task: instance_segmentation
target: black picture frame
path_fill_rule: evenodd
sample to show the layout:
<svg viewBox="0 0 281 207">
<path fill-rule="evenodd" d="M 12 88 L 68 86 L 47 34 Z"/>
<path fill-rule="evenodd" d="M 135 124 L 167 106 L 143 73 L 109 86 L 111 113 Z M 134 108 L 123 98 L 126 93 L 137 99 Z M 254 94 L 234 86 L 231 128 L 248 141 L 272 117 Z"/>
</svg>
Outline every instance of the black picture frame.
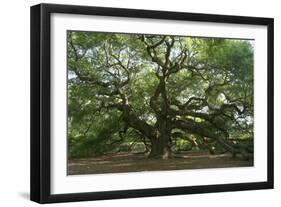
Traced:
<svg viewBox="0 0 281 207">
<path fill-rule="evenodd" d="M 273 102 L 274 85 L 273 80 L 273 68 L 274 20 L 270 18 L 251 17 L 188 13 L 161 11 L 110 8 L 66 5 L 45 4 L 40 4 L 31 7 L 31 60 L 31 145 L 30 160 L 31 158 L 30 189 L 30 200 L 40 203 L 46 203 L 63 202 L 97 200 L 142 197 L 203 193 L 231 191 L 251 190 L 260 189 L 269 189 L 273 188 L 274 167 L 273 126 L 274 115 Z M 50 140 L 51 120 L 50 105 L 51 96 L 50 51 L 50 36 L 51 28 L 50 15 L 53 13 L 60 13 L 122 17 L 145 18 L 168 20 L 176 20 L 200 22 L 215 23 L 225 23 L 255 25 L 260 25 L 267 26 L 267 70 L 268 79 L 267 84 L 267 116 L 267 181 L 263 182 L 256 182 L 227 184 L 175 187 L 111 191 L 62 194 L 51 194 L 51 183 L 50 174 L 51 166 L 50 153 L 51 145 Z"/>
</svg>

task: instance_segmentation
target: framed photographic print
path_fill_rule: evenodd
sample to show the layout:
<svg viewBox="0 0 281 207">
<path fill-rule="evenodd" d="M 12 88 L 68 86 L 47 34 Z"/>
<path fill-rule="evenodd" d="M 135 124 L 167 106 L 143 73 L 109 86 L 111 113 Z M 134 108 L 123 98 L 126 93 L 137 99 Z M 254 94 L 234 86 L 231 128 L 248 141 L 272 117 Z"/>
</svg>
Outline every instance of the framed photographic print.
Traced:
<svg viewBox="0 0 281 207">
<path fill-rule="evenodd" d="M 234 16 L 126 9 L 46 4 L 31 6 L 31 200 L 44 203 L 125 198 L 261 189 L 273 189 L 273 19 L 269 18 Z"/>
</svg>

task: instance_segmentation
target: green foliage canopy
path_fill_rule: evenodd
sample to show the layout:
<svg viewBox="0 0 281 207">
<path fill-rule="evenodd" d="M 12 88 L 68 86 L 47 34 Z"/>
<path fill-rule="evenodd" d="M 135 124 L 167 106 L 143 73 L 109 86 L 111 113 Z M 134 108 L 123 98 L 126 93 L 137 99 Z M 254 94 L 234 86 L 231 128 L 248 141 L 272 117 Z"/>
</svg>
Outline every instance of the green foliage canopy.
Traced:
<svg viewBox="0 0 281 207">
<path fill-rule="evenodd" d="M 70 157 L 89 156 L 115 150 L 123 143 L 143 142 L 150 154 L 162 156 L 176 148 L 177 143 L 183 143 L 191 149 L 208 149 L 213 152 L 225 150 L 235 154 L 246 151 L 241 148 L 243 141 L 247 140 L 252 147 L 253 136 L 253 41 L 243 40 L 155 35 L 123 34 L 92 32 L 81 32 L 69 31 L 67 39 L 68 77 L 68 141 Z"/>
</svg>

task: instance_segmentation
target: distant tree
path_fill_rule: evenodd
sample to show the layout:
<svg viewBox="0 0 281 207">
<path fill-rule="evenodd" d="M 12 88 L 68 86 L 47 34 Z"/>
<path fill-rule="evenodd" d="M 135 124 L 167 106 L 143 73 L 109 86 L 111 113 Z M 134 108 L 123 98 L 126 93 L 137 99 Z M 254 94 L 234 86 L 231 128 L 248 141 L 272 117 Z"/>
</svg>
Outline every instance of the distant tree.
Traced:
<svg viewBox="0 0 281 207">
<path fill-rule="evenodd" d="M 95 148 L 95 153 L 111 150 L 127 136 L 137 139 L 145 144 L 150 157 L 170 158 L 172 154 L 172 147 L 176 140 L 186 140 L 192 148 L 210 150 L 211 153 L 228 152 L 245 156 L 253 151 L 253 47 L 250 41 L 227 39 L 185 37 L 165 35 L 154 35 L 120 34 L 87 32 L 68 32 L 67 42 L 68 52 L 68 107 L 69 141 L 70 146 L 77 144 L 86 151 Z"/>
</svg>

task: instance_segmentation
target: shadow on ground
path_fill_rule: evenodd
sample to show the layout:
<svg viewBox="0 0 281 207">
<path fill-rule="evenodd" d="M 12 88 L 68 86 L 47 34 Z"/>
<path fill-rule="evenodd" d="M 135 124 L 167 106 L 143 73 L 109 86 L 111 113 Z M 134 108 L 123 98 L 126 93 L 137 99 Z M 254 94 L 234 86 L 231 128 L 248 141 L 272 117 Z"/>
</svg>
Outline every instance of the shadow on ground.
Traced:
<svg viewBox="0 0 281 207">
<path fill-rule="evenodd" d="M 240 167 L 253 166 L 253 159 L 247 160 L 235 159 L 229 154 L 213 155 L 203 152 L 187 153 L 176 156 L 170 159 L 163 160 L 161 159 L 150 159 L 146 158 L 144 154 L 122 153 L 109 154 L 102 156 L 90 158 L 68 160 L 68 175 L 88 174 L 107 173 L 130 172 L 148 171 L 171 170 L 195 169 L 212 168 Z"/>
</svg>

